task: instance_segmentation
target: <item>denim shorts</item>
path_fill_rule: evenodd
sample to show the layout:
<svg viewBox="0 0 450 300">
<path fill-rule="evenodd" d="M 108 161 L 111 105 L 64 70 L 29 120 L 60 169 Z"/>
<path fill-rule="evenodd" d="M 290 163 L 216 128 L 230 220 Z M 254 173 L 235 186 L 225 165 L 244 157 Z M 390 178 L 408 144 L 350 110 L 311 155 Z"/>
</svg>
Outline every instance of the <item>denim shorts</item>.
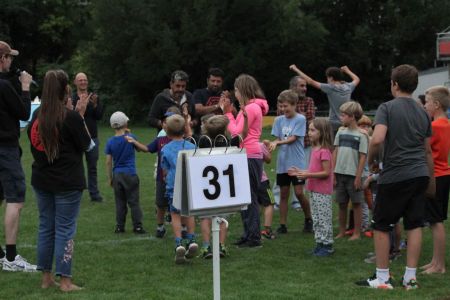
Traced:
<svg viewBox="0 0 450 300">
<path fill-rule="evenodd" d="M 0 184 L 2 188 L 3 194 L 3 198 L 5 198 L 7 203 L 23 203 L 25 200 L 25 190 L 26 192 L 25 176 L 21 165 L 20 158 L 20 147 L 0 147 Z"/>
</svg>

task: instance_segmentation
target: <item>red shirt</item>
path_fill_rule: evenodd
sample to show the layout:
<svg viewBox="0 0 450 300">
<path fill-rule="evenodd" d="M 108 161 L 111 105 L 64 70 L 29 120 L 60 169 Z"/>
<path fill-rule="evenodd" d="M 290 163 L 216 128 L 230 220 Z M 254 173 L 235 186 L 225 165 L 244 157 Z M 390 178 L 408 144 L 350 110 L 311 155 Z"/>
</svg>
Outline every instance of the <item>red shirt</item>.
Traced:
<svg viewBox="0 0 450 300">
<path fill-rule="evenodd" d="M 448 164 L 448 159 L 450 148 L 450 124 L 448 120 L 449 119 L 441 118 L 432 122 L 432 133 L 431 142 L 432 153 L 434 164 L 434 171 L 435 177 L 450 175 L 450 168 Z"/>
</svg>

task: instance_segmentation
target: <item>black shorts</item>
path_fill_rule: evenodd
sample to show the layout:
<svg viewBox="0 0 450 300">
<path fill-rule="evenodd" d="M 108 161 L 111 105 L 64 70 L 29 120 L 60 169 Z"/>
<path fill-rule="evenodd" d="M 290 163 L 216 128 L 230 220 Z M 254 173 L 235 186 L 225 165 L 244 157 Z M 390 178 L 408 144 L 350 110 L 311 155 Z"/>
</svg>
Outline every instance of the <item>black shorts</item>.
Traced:
<svg viewBox="0 0 450 300">
<path fill-rule="evenodd" d="M 435 198 L 430 198 L 426 199 L 426 203 L 425 220 L 431 224 L 440 223 L 447 219 L 448 207 L 449 194 L 450 180 L 450 175 L 444 176 L 436 177 L 436 193 Z"/>
<path fill-rule="evenodd" d="M 299 179 L 295 176 L 290 176 L 286 173 L 280 173 L 282 174 L 277 174 L 276 179 L 277 185 L 281 187 L 284 186 L 290 186 L 291 184 L 295 186 L 296 185 L 303 185 L 305 184 L 305 180 Z"/>
<path fill-rule="evenodd" d="M 429 179 L 428 177 L 418 177 L 399 182 L 386 184 L 378 184 L 378 192 L 373 214 L 372 225 L 373 229 L 385 232 L 391 231 L 396 223 L 403 217 L 403 222 L 405 230 L 411 230 L 416 228 L 423 227 L 424 221 L 425 199 L 425 192 L 427 188 Z"/>
<path fill-rule="evenodd" d="M 169 205 L 168 198 L 165 197 L 166 186 L 165 182 L 156 180 L 156 184 L 155 201 L 155 203 L 157 207 L 162 209 L 164 208 L 168 208 Z"/>
<path fill-rule="evenodd" d="M 3 195 L 7 203 L 23 203 L 25 200 L 25 193 L 26 189 L 25 176 L 20 161 L 21 151 L 19 147 L 0 147 L 0 182 L 3 189 Z"/>
<path fill-rule="evenodd" d="M 261 182 L 261 183 L 258 190 L 258 203 L 263 206 L 265 207 L 276 204 L 275 203 L 274 197 L 270 186 L 270 182 L 271 181 L 267 180 L 263 182 Z"/>
</svg>

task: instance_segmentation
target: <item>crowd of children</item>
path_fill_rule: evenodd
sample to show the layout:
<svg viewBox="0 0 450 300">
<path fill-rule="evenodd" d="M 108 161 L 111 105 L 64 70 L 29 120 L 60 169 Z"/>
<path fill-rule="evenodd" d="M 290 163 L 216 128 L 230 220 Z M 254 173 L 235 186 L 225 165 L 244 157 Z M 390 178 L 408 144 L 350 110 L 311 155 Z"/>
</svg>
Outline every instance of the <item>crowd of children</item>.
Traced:
<svg viewBox="0 0 450 300">
<path fill-rule="evenodd" d="M 304 232 L 313 233 L 316 244 L 311 253 L 319 257 L 331 256 L 335 251 L 334 240 L 350 235 L 349 241 L 375 236 L 375 254 L 365 261 L 377 263 L 376 275 L 357 284 L 371 287 L 392 289 L 384 250 L 391 247 L 391 254 L 399 252 L 399 221 L 402 217 L 408 239 L 408 261 L 402 284 L 407 289 L 417 288 L 416 271 L 418 254 L 412 248 L 420 246 L 417 229 L 422 227 L 425 220 L 431 226 L 434 244 L 432 261 L 423 267 L 425 273 L 445 273 L 445 232 L 443 223 L 447 218 L 450 170 L 448 164 L 450 127 L 446 114 L 450 99 L 449 89 L 445 87 L 433 87 L 428 90 L 424 107 L 411 98 L 411 94 L 417 85 L 417 71 L 413 66 L 402 65 L 393 70 L 391 88 L 395 99 L 381 105 L 374 122 L 365 115 L 360 104 L 350 99 L 351 93 L 359 82 L 359 78 L 346 67 L 330 69 L 327 73 L 328 83 L 324 84 L 313 80 L 293 65 L 291 69 L 306 79 L 309 84 L 327 93 L 333 113 L 333 119 L 315 117 L 308 125 L 304 116 L 296 111 L 298 95 L 290 90 L 282 91 L 278 97 L 278 106 L 282 115 L 275 118 L 271 133 L 275 139 L 261 141 L 262 119 L 268 110 L 268 104 L 256 80 L 250 75 L 240 75 L 234 83 L 234 94 L 240 105 L 240 112 L 235 115 L 229 93 L 224 93 L 218 104 L 224 115 L 207 115 L 202 118 L 202 133 L 214 141 L 219 135 L 230 139 L 238 134 L 242 137 L 241 146 L 246 149 L 251 189 L 251 204 L 242 212 L 243 234 L 234 244 L 241 248 L 262 247 L 261 238 L 272 240 L 277 236 L 287 233 L 288 200 L 291 184 L 304 212 Z M 156 185 L 157 226 L 156 237 L 165 237 L 164 216 L 168 207 L 175 241 L 175 263 L 183 263 L 197 255 L 198 249 L 202 258 L 211 258 L 210 234 L 211 220 L 206 218 L 201 219 L 202 246 L 196 244 L 194 217 L 180 216 L 180 210 L 172 205 L 177 155 L 182 149 L 193 149 L 197 146 L 184 139 L 191 135 L 189 114 L 174 107 L 169 109 L 162 119 L 162 130 L 156 139 L 147 146 L 139 143 L 127 128 L 128 117 L 118 111 L 111 116 L 111 125 L 117 133 L 106 144 L 108 175 L 116 200 L 116 233 L 124 232 L 127 203 L 130 207 L 135 233 L 144 233 L 138 195 L 139 183 L 135 168 L 134 148 L 139 151 L 158 153 Z M 280 210 L 279 227 L 273 232 L 274 199 L 269 180 L 262 163 L 270 163 L 275 149 L 277 149 L 276 182 L 280 189 Z M 226 246 L 227 230 L 223 223 L 220 232 L 220 256 L 225 257 L 228 253 Z M 409 180 L 416 185 L 396 201 L 392 201 L 396 187 L 401 190 Z M 338 233 L 333 236 L 333 194 L 338 207 Z M 304 149 L 304 136 L 308 136 L 312 149 L 307 158 Z M 344 73 L 353 79 L 349 84 L 342 81 Z M 349 203 L 351 210 L 350 225 L 347 229 L 347 222 Z M 430 201 L 423 202 L 428 185 Z M 396 235 L 389 237 L 396 223 Z M 260 223 L 260 207 L 264 222 Z M 435 171 L 430 176 L 429 168 Z M 339 101 L 338 111 L 334 109 Z"/>
</svg>

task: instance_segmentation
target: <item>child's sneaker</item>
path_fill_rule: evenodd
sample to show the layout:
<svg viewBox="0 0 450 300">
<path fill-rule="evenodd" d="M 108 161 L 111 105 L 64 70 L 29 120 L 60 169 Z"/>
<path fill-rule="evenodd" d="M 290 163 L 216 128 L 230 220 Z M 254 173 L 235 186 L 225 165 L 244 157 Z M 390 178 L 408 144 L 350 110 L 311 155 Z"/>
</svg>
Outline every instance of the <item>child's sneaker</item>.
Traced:
<svg viewBox="0 0 450 300">
<path fill-rule="evenodd" d="M 267 239 L 271 239 L 269 240 L 275 239 L 275 235 L 273 234 L 272 230 L 271 230 L 266 229 L 261 231 L 261 236 Z"/>
<path fill-rule="evenodd" d="M 163 238 L 166 232 L 166 230 L 163 226 L 162 229 L 158 228 L 157 227 L 156 233 L 156 237 L 159 238 Z"/>
<path fill-rule="evenodd" d="M 380 283 L 380 282 L 376 276 L 376 274 L 373 275 L 373 276 L 365 280 L 364 280 L 356 282 L 354 283 L 359 286 L 363 286 L 378 289 L 393 289 L 393 287 L 391 278 L 390 276 L 389 280 L 384 283 Z"/>
<path fill-rule="evenodd" d="M 278 234 L 287 234 L 288 231 L 286 226 L 280 225 L 276 231 Z"/>
<path fill-rule="evenodd" d="M 313 231 L 313 223 L 312 219 L 305 219 L 304 225 L 303 232 L 308 233 L 312 233 Z"/>
<path fill-rule="evenodd" d="M 373 238 L 373 232 L 371 230 L 368 230 L 364 231 L 364 236 L 366 236 L 368 238 Z"/>
<path fill-rule="evenodd" d="M 117 224 L 114 232 L 118 234 L 126 232 L 125 231 L 125 230 L 124 226 L 118 225 Z"/>
<path fill-rule="evenodd" d="M 225 245 L 221 244 L 220 243 L 219 250 L 219 254 L 221 258 L 224 258 L 228 253 L 227 247 Z"/>
<path fill-rule="evenodd" d="M 198 246 L 195 240 L 191 240 L 188 244 L 187 247 L 187 251 L 185 253 L 185 257 L 188 259 L 194 258 L 196 255 L 198 250 Z"/>
<path fill-rule="evenodd" d="M 19 255 L 16 255 L 15 260 L 11 262 L 6 259 L 6 257 L 4 258 L 3 263 L 3 270 L 6 271 L 15 272 L 19 271 L 26 272 L 37 272 L 37 266 L 29 263 L 23 258 Z"/>
<path fill-rule="evenodd" d="M 292 209 L 296 209 L 294 210 L 299 211 L 302 209 L 300 202 L 297 200 L 293 201 L 292 200 L 291 205 Z"/>
<path fill-rule="evenodd" d="M 140 226 L 138 226 L 134 228 L 133 231 L 135 234 L 144 234 L 148 233 Z"/>
<path fill-rule="evenodd" d="M 186 251 L 185 247 L 181 246 L 183 245 L 178 245 L 175 250 L 176 255 L 175 256 L 175 263 L 178 264 L 182 264 L 186 262 L 186 256 L 185 258 Z"/>
<path fill-rule="evenodd" d="M 415 278 L 411 279 L 409 282 L 405 283 L 402 277 L 402 284 L 405 289 L 405 290 L 409 290 L 418 289 L 419 287 L 419 286 Z"/>
<path fill-rule="evenodd" d="M 374 264 L 376 261 L 376 257 L 375 253 L 371 252 L 370 252 L 364 260 L 365 263 Z"/>
<path fill-rule="evenodd" d="M 212 254 L 211 247 L 209 246 L 207 247 L 202 247 L 200 250 L 200 255 L 198 255 L 205 259 L 211 259 L 213 256 L 213 252 Z"/>
<path fill-rule="evenodd" d="M 326 257 L 331 256 L 334 252 L 334 248 L 333 250 L 332 245 L 321 245 L 323 246 L 319 247 L 315 253 L 313 253 L 314 256 L 321 257 Z"/>
</svg>

